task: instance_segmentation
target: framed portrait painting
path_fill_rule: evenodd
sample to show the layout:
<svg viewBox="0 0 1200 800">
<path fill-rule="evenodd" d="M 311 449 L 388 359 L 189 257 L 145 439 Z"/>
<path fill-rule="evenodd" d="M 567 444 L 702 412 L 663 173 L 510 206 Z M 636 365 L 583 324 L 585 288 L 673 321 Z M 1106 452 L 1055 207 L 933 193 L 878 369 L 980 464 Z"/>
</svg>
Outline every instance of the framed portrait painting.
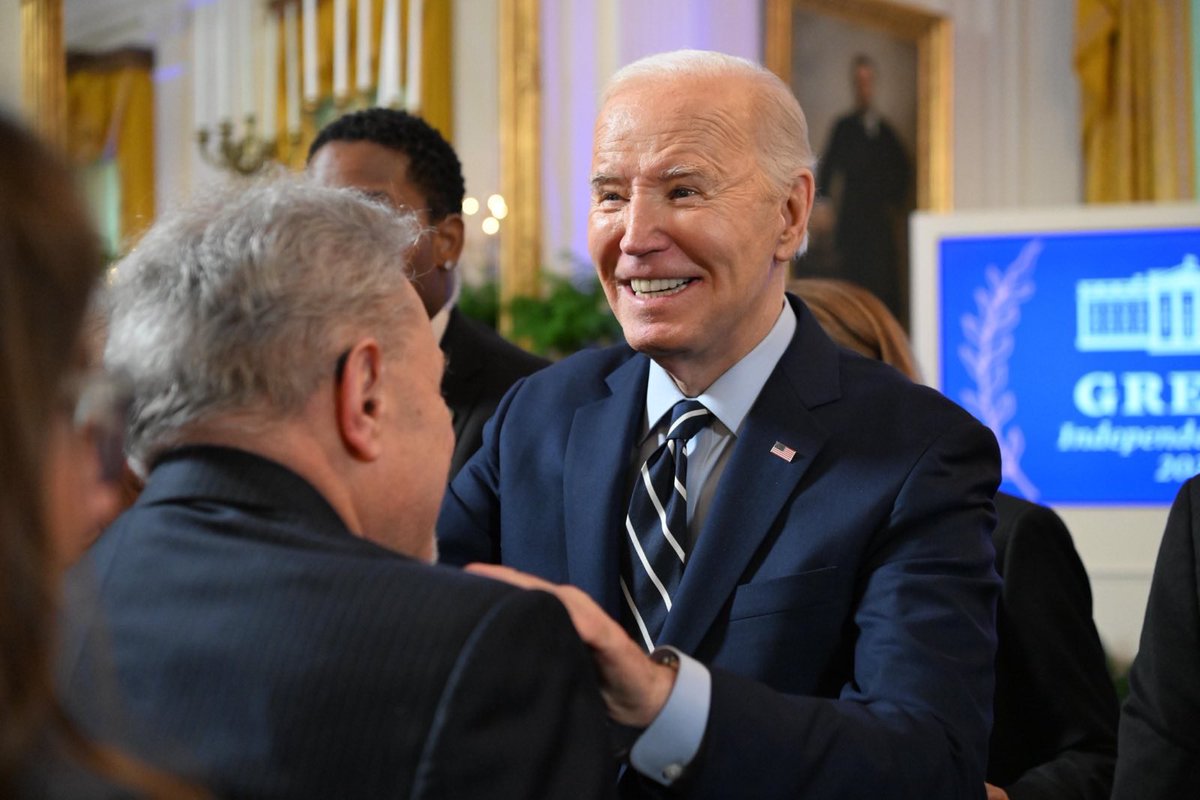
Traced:
<svg viewBox="0 0 1200 800">
<path fill-rule="evenodd" d="M 859 283 L 880 296 L 906 327 L 909 315 L 907 219 L 913 210 L 947 210 L 952 207 L 951 118 L 952 32 L 949 17 L 889 0 L 765 0 L 764 15 L 765 64 L 791 86 L 807 115 L 810 141 L 817 160 L 818 203 L 810 223 L 809 250 L 795 266 L 798 275 L 837 277 Z"/>
</svg>

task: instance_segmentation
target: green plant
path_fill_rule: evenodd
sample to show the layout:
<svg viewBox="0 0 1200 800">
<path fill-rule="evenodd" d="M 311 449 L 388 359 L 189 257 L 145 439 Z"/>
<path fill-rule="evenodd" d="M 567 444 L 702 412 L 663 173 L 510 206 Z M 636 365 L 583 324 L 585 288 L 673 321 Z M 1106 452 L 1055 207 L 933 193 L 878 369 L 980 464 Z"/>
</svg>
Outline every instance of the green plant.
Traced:
<svg viewBox="0 0 1200 800">
<path fill-rule="evenodd" d="M 499 308 L 499 296 L 498 285 L 494 280 L 478 284 L 471 284 L 464 281 L 461 287 L 456 307 L 465 315 L 489 325 L 494 329 L 498 326 Z"/>
<path fill-rule="evenodd" d="M 561 357 L 586 347 L 610 344 L 621 339 L 621 329 L 610 309 L 599 281 L 593 277 L 581 286 L 566 277 L 550 275 L 544 278 L 542 299 L 522 297 L 514 298 L 508 309 L 511 316 L 513 337 L 526 343 L 537 353 L 553 357 Z"/>
<path fill-rule="evenodd" d="M 593 277 L 581 283 L 556 275 L 546 275 L 543 280 L 543 294 L 541 298 L 519 297 L 509 302 L 508 309 L 512 324 L 512 337 L 538 354 L 558 358 L 590 346 L 606 345 L 621 339 L 621 328 L 611 312 L 599 281 Z M 500 308 L 497 283 L 491 281 L 475 285 L 463 284 L 457 306 L 466 315 L 496 327 Z"/>
</svg>

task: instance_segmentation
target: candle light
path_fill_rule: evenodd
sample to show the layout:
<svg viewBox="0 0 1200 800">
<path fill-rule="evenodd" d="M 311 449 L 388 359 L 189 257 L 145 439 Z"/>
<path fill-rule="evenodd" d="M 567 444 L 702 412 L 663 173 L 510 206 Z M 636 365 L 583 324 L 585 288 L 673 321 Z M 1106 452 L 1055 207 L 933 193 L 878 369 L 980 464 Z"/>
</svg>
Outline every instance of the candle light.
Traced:
<svg viewBox="0 0 1200 800">
<path fill-rule="evenodd" d="M 193 45 L 192 62 L 193 123 L 197 131 L 206 129 L 210 123 L 210 112 L 208 104 L 210 93 L 209 79 L 211 75 L 211 42 L 209 37 L 212 20 L 213 6 L 206 4 L 194 6 L 192 38 Z"/>
<path fill-rule="evenodd" d="M 303 91 L 305 102 L 315 104 L 319 98 L 318 77 L 317 22 L 317 0 L 303 0 Z"/>
<path fill-rule="evenodd" d="M 231 99 L 232 72 L 230 68 L 231 51 L 229 35 L 231 28 L 230 9 L 228 0 L 217 0 L 215 7 L 215 40 L 214 44 L 216 104 L 217 121 L 222 123 L 230 121 L 232 116 Z"/>
<path fill-rule="evenodd" d="M 333 74 L 333 89 L 335 98 L 340 99 L 345 98 L 348 92 L 348 83 L 349 15 L 348 0 L 334 0 L 334 51 Z"/>
<path fill-rule="evenodd" d="M 385 107 L 395 104 L 399 101 L 400 87 L 399 16 L 399 0 L 385 0 L 382 32 L 381 36 L 380 71 L 377 105 Z"/>
<path fill-rule="evenodd" d="M 286 110 L 286 127 L 289 135 L 299 136 L 301 132 L 300 121 L 300 94 L 298 24 L 296 9 L 293 4 L 287 4 L 284 11 L 285 58 Z"/>
<path fill-rule="evenodd" d="M 371 83 L 370 67 L 371 41 L 372 0 L 358 0 L 357 10 L 356 65 L 356 87 L 359 92 L 364 94 L 370 89 Z"/>
<path fill-rule="evenodd" d="M 261 136 L 264 141 L 270 143 L 276 139 L 276 109 L 278 85 L 278 24 L 277 11 L 267 7 L 263 27 L 263 45 L 261 50 L 263 59 L 263 82 L 261 124 Z"/>
<path fill-rule="evenodd" d="M 406 86 L 405 96 L 407 107 L 414 112 L 418 111 L 420 107 L 421 60 L 422 48 L 423 22 L 423 0 L 409 0 L 408 36 L 407 53 Z"/>
</svg>

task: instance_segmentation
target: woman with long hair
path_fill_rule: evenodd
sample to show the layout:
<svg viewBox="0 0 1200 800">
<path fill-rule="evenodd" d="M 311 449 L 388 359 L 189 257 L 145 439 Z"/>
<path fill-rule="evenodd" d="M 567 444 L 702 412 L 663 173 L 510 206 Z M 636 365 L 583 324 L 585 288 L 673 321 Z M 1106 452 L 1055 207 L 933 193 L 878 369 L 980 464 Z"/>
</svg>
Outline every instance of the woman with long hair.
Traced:
<svg viewBox="0 0 1200 800">
<path fill-rule="evenodd" d="M 120 408 L 102 375 L 87 372 L 81 333 L 93 286 L 105 266 L 101 250 L 66 168 L 29 133 L 0 116 L 0 796 L 104 796 L 117 791 L 155 796 L 191 796 L 193 790 L 109 749 L 88 743 L 64 716 L 55 696 L 52 665 L 60 572 L 116 509 L 115 485 L 107 479 L 121 460 L 109 434 L 119 433 L 120 424 L 105 429 L 100 420 Z"/>
</svg>

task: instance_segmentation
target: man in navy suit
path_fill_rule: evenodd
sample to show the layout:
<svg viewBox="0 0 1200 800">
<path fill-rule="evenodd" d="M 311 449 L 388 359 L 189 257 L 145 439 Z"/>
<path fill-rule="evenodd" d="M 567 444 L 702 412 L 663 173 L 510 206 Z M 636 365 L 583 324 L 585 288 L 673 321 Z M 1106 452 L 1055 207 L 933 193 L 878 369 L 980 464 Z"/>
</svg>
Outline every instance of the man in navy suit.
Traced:
<svg viewBox="0 0 1200 800">
<path fill-rule="evenodd" d="M 454 563 L 495 562 L 472 570 L 558 593 L 595 658 L 611 719 L 629 733 L 629 763 L 620 785 L 627 796 L 982 798 L 992 702 L 997 582 L 990 539 L 999 456 L 991 433 L 955 405 L 885 366 L 838 349 L 784 286 L 790 260 L 802 248 L 815 190 L 804 115 L 787 86 L 756 64 L 713 53 L 681 52 L 650 57 L 618 72 L 604 95 L 595 133 L 589 242 L 592 257 L 629 345 L 578 354 L 520 382 L 505 397 L 485 433 L 484 446 L 450 486 L 438 522 L 442 555 Z"/>
<path fill-rule="evenodd" d="M 412 249 L 420 223 L 352 192 L 286 181 L 254 188 L 234 187 L 156 224 L 118 268 L 105 360 L 130 375 L 136 391 L 128 451 L 151 472 L 142 496 L 104 535 L 71 579 L 78 604 L 62 659 L 68 709 L 86 731 L 205 784 L 219 797 L 340 798 L 604 797 L 613 791 L 609 740 L 593 666 L 557 599 L 435 566 L 434 524 L 454 444 L 449 413 L 438 392 L 444 364 L 420 302 L 396 256 Z"/>
</svg>

